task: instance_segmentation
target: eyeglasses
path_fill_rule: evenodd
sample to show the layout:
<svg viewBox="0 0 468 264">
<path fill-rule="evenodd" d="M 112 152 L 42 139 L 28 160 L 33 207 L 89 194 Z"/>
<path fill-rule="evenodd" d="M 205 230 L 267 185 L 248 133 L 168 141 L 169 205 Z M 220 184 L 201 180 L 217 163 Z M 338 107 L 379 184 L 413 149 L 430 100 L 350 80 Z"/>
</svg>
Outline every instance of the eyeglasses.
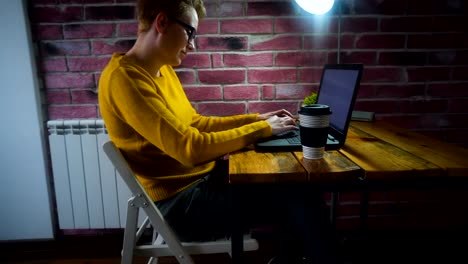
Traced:
<svg viewBox="0 0 468 264">
<path fill-rule="evenodd" d="M 184 28 L 188 36 L 188 40 L 187 43 L 189 43 L 195 39 L 196 33 L 196 29 L 190 25 L 189 25 L 184 22 L 179 20 L 180 19 L 172 18 L 172 20 L 173 20 Z"/>
</svg>

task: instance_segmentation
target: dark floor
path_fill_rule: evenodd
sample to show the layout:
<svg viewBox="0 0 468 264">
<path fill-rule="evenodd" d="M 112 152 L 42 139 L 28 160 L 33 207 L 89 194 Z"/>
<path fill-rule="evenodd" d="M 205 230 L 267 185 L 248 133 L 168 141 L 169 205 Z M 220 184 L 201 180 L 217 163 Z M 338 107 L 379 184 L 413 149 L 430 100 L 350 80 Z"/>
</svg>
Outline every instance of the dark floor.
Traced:
<svg viewBox="0 0 468 264">
<path fill-rule="evenodd" d="M 446 231 L 391 231 L 384 232 L 371 232 L 365 237 L 344 233 L 338 234 L 339 256 L 343 259 L 343 263 L 351 264 L 366 263 L 468 263 L 468 254 L 465 253 L 468 248 L 468 232 Z M 122 237 L 120 232 L 86 235 L 62 235 L 54 241 L 48 241 L 0 243 L 0 263 L 9 263 L 13 264 L 22 263 L 38 264 L 49 263 L 79 264 L 110 263 L 119 263 Z M 258 239 L 261 247 L 258 251 L 246 253 L 246 264 L 266 264 L 275 253 L 270 246 L 272 238 L 267 235 L 260 235 Z M 230 256 L 222 254 L 214 255 L 194 256 L 196 263 L 217 264 L 230 263 Z M 160 260 L 160 264 L 173 264 L 177 263 L 174 258 L 167 257 Z M 136 257 L 134 263 L 146 263 L 146 259 Z"/>
</svg>

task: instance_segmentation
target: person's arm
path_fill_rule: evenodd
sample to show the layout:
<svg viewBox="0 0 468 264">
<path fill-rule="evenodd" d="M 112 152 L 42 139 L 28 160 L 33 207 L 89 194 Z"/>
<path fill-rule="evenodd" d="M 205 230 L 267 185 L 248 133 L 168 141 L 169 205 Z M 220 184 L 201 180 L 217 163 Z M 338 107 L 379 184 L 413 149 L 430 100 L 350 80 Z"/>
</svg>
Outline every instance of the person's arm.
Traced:
<svg viewBox="0 0 468 264">
<path fill-rule="evenodd" d="M 265 121 L 261 121 L 255 122 L 232 129 L 216 132 L 203 132 L 196 128 L 182 122 L 168 110 L 164 99 L 160 97 L 148 83 L 144 80 L 137 79 L 133 76 L 132 78 L 115 78 L 113 82 L 123 89 L 113 89 L 111 101 L 114 105 L 115 111 L 131 127 L 152 144 L 173 158 L 177 160 L 186 166 L 191 166 L 215 159 L 227 153 L 238 150 L 248 145 L 253 143 L 257 140 L 271 135 L 272 131 L 270 125 Z M 183 107 L 190 107 L 190 103 L 188 102 Z"/>
<path fill-rule="evenodd" d="M 243 126 L 257 121 L 258 114 L 247 114 L 230 116 L 222 117 L 209 117 L 201 115 L 195 112 L 192 119 L 192 126 L 198 129 L 203 132 L 213 132 L 226 130 L 235 128 Z"/>
</svg>

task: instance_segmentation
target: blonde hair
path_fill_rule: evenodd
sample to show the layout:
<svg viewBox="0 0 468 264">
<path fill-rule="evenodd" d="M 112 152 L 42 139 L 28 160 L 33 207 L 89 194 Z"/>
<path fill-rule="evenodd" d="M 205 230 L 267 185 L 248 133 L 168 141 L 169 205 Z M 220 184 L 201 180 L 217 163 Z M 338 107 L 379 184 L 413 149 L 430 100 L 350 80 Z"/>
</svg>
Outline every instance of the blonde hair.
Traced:
<svg viewBox="0 0 468 264">
<path fill-rule="evenodd" d="M 206 11 L 204 5 L 203 0 L 138 0 L 138 19 L 139 23 L 138 30 L 139 33 L 148 31 L 158 14 L 162 12 L 169 16 L 178 17 L 187 12 L 190 8 L 194 8 L 200 20 L 206 15 Z"/>
</svg>

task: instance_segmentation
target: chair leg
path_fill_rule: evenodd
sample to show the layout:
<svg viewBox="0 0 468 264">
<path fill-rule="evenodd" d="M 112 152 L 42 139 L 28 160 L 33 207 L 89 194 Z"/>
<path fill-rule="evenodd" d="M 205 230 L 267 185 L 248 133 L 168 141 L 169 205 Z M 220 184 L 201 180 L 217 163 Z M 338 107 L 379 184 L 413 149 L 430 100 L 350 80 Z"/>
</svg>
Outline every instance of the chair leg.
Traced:
<svg viewBox="0 0 468 264">
<path fill-rule="evenodd" d="M 151 257 L 148 262 L 148 264 L 158 264 L 158 258 L 156 257 Z"/>
<path fill-rule="evenodd" d="M 126 225 L 124 235 L 123 247 L 121 264 L 131 264 L 133 261 L 133 253 L 136 242 L 136 237 L 138 216 L 139 208 L 134 206 L 132 197 L 128 202 L 127 213 Z"/>
</svg>

